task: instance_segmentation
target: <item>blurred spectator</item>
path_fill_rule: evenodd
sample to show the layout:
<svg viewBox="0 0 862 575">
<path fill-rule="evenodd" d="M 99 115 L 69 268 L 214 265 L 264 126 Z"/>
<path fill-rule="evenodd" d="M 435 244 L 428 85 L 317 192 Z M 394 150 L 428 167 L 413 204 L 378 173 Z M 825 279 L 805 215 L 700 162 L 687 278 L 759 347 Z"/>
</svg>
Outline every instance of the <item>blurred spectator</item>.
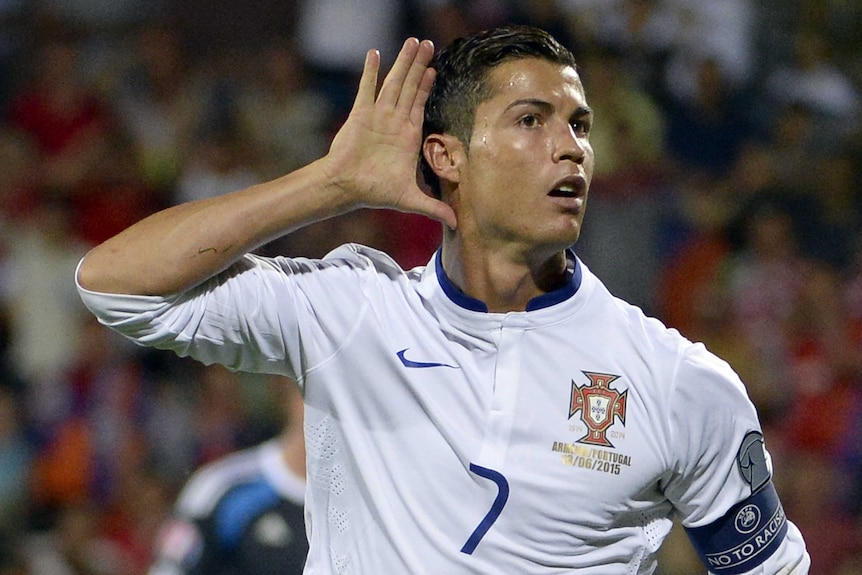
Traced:
<svg viewBox="0 0 862 575">
<path fill-rule="evenodd" d="M 590 103 L 598 120 L 591 129 L 590 140 L 597 158 L 595 176 L 601 182 L 601 197 L 610 194 L 627 197 L 641 194 L 644 190 L 638 189 L 640 179 L 653 180 L 661 171 L 660 163 L 665 146 L 666 119 L 656 100 L 625 72 L 625 54 L 608 49 L 596 49 L 581 57 L 583 82 L 590 96 Z"/>
<path fill-rule="evenodd" d="M 123 134 L 116 130 L 110 134 L 110 145 L 104 151 L 99 161 L 99 169 L 81 177 L 71 189 L 71 203 L 74 211 L 72 224 L 75 238 L 88 245 L 94 245 L 116 234 L 164 205 L 167 200 L 143 181 L 138 172 L 131 143 Z"/>
<path fill-rule="evenodd" d="M 181 203 L 220 195 L 245 188 L 261 181 L 251 165 L 250 156 L 246 145 L 232 129 L 203 134 L 194 145 L 180 170 L 173 202 Z"/>
<path fill-rule="evenodd" d="M 0 4 L 0 109 L 4 109 L 20 71 L 21 59 L 30 35 L 28 28 L 30 18 L 31 4 L 26 0 L 3 0 Z"/>
<path fill-rule="evenodd" d="M 285 403 L 286 421 L 278 436 L 252 448 L 230 454 L 199 469 L 189 479 L 179 496 L 172 516 L 164 525 L 157 543 L 155 560 L 149 575 L 301 575 L 309 547 L 304 526 L 305 454 L 303 428 L 303 401 L 297 384 L 284 378 L 274 378 L 283 389 L 281 396 Z"/>
<path fill-rule="evenodd" d="M 190 431 L 197 439 L 197 463 L 206 463 L 222 457 L 243 446 L 243 434 L 249 427 L 248 415 L 238 374 L 230 371 L 221 366 L 199 366 L 197 386 L 199 395 L 196 400 L 193 427 Z"/>
<path fill-rule="evenodd" d="M 801 257 L 795 234 L 797 222 L 792 211 L 792 196 L 779 189 L 771 193 L 765 193 L 744 205 L 739 225 L 738 256 L 731 271 L 731 287 L 741 289 L 743 294 L 756 298 L 749 302 L 740 297 L 735 298 L 736 304 L 750 310 L 763 312 L 763 320 L 768 322 L 772 319 L 789 318 L 794 306 L 789 303 L 797 301 L 801 284 L 806 276 L 800 273 L 791 273 L 805 271 L 807 267 Z M 756 279 L 763 279 L 767 281 L 775 298 L 765 291 L 746 288 L 754 285 Z M 765 272 L 771 265 L 776 274 L 774 279 L 770 279 L 770 274 L 754 272 Z M 786 333 L 781 328 L 771 333 Z M 781 294 L 782 286 L 787 288 L 787 293 Z M 754 315 L 740 314 L 751 319 Z M 778 279 L 792 279 L 787 283 Z M 753 329 L 762 329 L 756 326 L 749 326 Z M 768 307 L 760 307 L 761 302 Z"/>
<path fill-rule="evenodd" d="M 827 265 L 814 263 L 811 267 L 800 292 L 800 300 L 787 331 L 790 346 L 788 361 L 791 379 L 786 383 L 791 388 L 794 401 L 783 424 L 786 429 L 785 434 L 799 451 L 813 451 L 834 455 L 842 436 L 853 427 L 852 419 L 858 395 L 856 390 L 858 374 L 855 369 L 855 350 L 850 337 L 849 323 L 844 312 L 839 275 Z"/>
<path fill-rule="evenodd" d="M 751 82 L 755 67 L 754 47 L 755 43 L 756 4 L 750 0 L 724 0 L 717 2 L 710 0 L 665 0 L 670 10 L 677 14 L 680 19 L 676 38 L 665 69 L 664 90 L 683 100 L 692 98 L 698 89 L 699 77 L 704 62 L 711 61 L 724 80 L 733 91 L 743 89 Z"/>
<path fill-rule="evenodd" d="M 733 354 L 730 349 L 713 347 L 719 340 L 723 342 L 727 327 L 721 320 L 727 315 L 727 302 L 718 286 L 722 268 L 730 254 L 730 245 L 724 232 L 732 213 L 732 201 L 717 180 L 709 178 L 706 174 L 696 172 L 677 182 L 676 193 L 665 200 L 672 205 L 672 212 L 663 226 L 667 245 L 657 280 L 657 310 L 663 321 L 677 329 L 690 339 L 704 341 L 721 357 L 729 360 Z"/>
<path fill-rule="evenodd" d="M 152 357 L 143 361 L 149 377 L 147 413 L 142 427 L 147 439 L 148 453 L 147 467 L 154 473 L 168 481 L 171 489 L 177 488 L 185 479 L 190 470 L 200 463 L 198 456 L 198 437 L 191 432 L 194 428 L 196 388 L 198 382 L 194 379 L 198 371 L 182 362 L 178 365 L 171 364 L 154 366 Z M 165 354 L 157 353 L 152 355 L 164 358 Z"/>
<path fill-rule="evenodd" d="M 322 156 L 328 149 L 333 123 L 333 111 L 327 100 L 311 86 L 305 63 L 296 47 L 285 41 L 277 40 L 268 44 L 252 59 L 255 65 L 242 80 L 237 101 L 238 122 L 243 139 L 254 147 L 254 167 L 260 178 L 269 179 L 285 174 Z"/>
<path fill-rule="evenodd" d="M 418 0 L 420 11 L 420 27 L 421 32 L 420 36 L 427 37 L 433 41 L 437 46 L 447 45 L 457 38 L 465 36 L 474 29 L 474 24 L 471 20 L 464 2 L 460 2 L 456 0 Z"/>
<path fill-rule="evenodd" d="M 833 463 L 826 454 L 814 451 L 803 451 L 790 454 L 778 463 L 780 469 L 776 476 L 781 478 L 778 487 L 781 491 L 786 513 L 793 518 L 805 538 L 812 564 L 812 574 L 837 575 L 839 567 L 843 561 L 851 556 L 859 541 L 860 531 L 855 519 L 839 506 L 836 496 L 839 479 Z"/>
<path fill-rule="evenodd" d="M 830 44 L 828 38 L 815 30 L 805 28 L 797 32 L 794 38 L 793 51 L 790 60 L 771 71 L 765 80 L 765 90 L 770 100 L 779 104 L 796 104 L 804 106 L 813 112 L 821 122 L 825 122 L 831 133 L 840 137 L 859 126 L 857 118 L 861 103 L 859 94 L 849 76 L 834 64 L 830 57 Z"/>
<path fill-rule="evenodd" d="M 170 512 L 171 499 L 172 495 L 166 482 L 160 477 L 144 469 L 136 469 L 127 475 L 119 487 L 116 497 L 107 506 L 102 528 L 105 537 L 120 556 L 123 567 L 122 575 L 144 575 L 153 561 L 154 549 L 163 518 Z"/>
<path fill-rule="evenodd" d="M 15 396 L 10 388 L 0 381 L 0 533 L 9 532 L 24 522 L 28 508 L 30 469 L 33 453 L 32 447 L 26 437 L 21 414 L 23 410 L 19 398 Z"/>
<path fill-rule="evenodd" d="M 393 61 L 403 40 L 403 31 L 405 3 L 397 0 L 366 0 L 362 2 L 344 2 L 340 0 L 303 0 L 298 4 L 297 40 L 302 57 L 308 63 L 317 88 L 321 89 L 326 95 L 333 107 L 336 120 L 340 121 L 350 108 L 364 63 L 365 53 L 372 48 L 379 49 L 384 68 Z"/>
<path fill-rule="evenodd" d="M 70 293 L 68 280 L 87 247 L 77 241 L 71 224 L 73 213 L 68 200 L 52 199 L 17 221 L 8 231 L 14 239 L 7 245 L 6 267 L 9 271 L 7 294 L 11 324 L 10 354 L 22 376 L 39 389 L 53 380 L 73 362 L 79 328 L 86 317 L 84 308 L 72 297 L 74 290 Z"/>
<path fill-rule="evenodd" d="M 38 47 L 32 66 L 33 79 L 17 88 L 9 104 L 7 115 L 10 125 L 31 139 L 35 145 L 41 165 L 42 184 L 51 189 L 66 192 L 80 178 L 95 169 L 106 144 L 105 134 L 113 120 L 108 106 L 83 74 L 80 67 L 80 47 L 73 42 L 50 40 Z"/>
<path fill-rule="evenodd" d="M 4 166 L 0 173 L 0 226 L 12 226 L 14 221 L 26 216 L 28 212 L 34 209 L 43 199 L 43 191 L 40 178 L 38 152 L 32 140 L 20 132 L 3 125 L 0 129 L 0 165 Z M 11 237 L 11 233 L 3 231 L 0 237 L 0 244 L 4 244 L 4 238 Z"/>
<path fill-rule="evenodd" d="M 49 18 L 57 21 L 67 26 L 73 26 L 84 32 L 96 35 L 104 31 L 120 31 L 129 28 L 133 25 L 146 21 L 158 15 L 165 5 L 164 0 L 150 0 L 146 2 L 138 2 L 134 0 L 33 0 L 40 18 Z"/>
<path fill-rule="evenodd" d="M 839 206 L 849 206 L 851 202 L 842 190 L 853 179 L 849 173 L 841 173 L 842 158 L 835 156 L 835 151 L 821 145 L 823 134 L 810 109 L 802 104 L 778 108 L 774 123 L 762 139 L 745 143 L 738 161 L 727 179 L 727 185 L 739 198 L 737 205 L 743 207 L 771 196 L 780 196 L 782 202 L 791 212 L 798 225 L 794 228 L 795 240 L 804 254 L 838 265 L 846 263 L 849 230 L 845 226 L 849 225 L 853 217 L 835 213 Z"/>
<path fill-rule="evenodd" d="M 642 86 L 648 89 L 656 86 L 661 82 L 667 60 L 674 50 L 684 24 L 683 15 L 671 0 L 561 0 L 562 4 L 571 14 L 572 37 L 578 39 L 581 45 L 610 47 L 625 55 L 626 73 Z"/>
<path fill-rule="evenodd" d="M 144 454 L 142 436 L 139 426 L 143 387 L 139 366 L 128 351 L 129 344 L 121 339 L 105 336 L 98 323 L 88 321 L 80 330 L 75 351 L 77 360 L 57 379 L 33 391 L 30 400 L 31 414 L 41 448 L 34 467 L 34 503 L 46 512 L 85 499 L 102 505 L 111 500 L 128 469 L 140 465 Z"/>
<path fill-rule="evenodd" d="M 743 215 L 741 246 L 723 268 L 722 277 L 730 306 L 728 310 L 736 334 L 754 353 L 753 368 L 745 381 L 753 400 L 765 417 L 780 415 L 793 403 L 792 368 L 790 361 L 792 350 L 791 334 L 793 322 L 802 303 L 805 286 L 812 276 L 812 263 L 800 253 L 795 230 L 796 223 L 786 205 L 781 203 L 781 198 L 771 197 L 760 202 L 748 204 Z"/>
<path fill-rule="evenodd" d="M 166 26 L 154 25 L 143 28 L 134 39 L 135 49 L 129 71 L 125 77 L 114 102 L 118 115 L 131 139 L 137 157 L 139 173 L 146 185 L 158 190 L 170 190 L 176 180 L 195 138 L 199 134 L 208 109 L 212 79 L 198 74 L 190 68 L 176 32 Z"/>
<path fill-rule="evenodd" d="M 102 532 L 103 514 L 99 509 L 86 502 L 80 502 L 63 507 L 59 512 L 51 529 L 37 531 L 29 535 L 23 544 L 22 552 L 31 572 L 38 575 L 128 575 L 118 550 Z"/>
<path fill-rule="evenodd" d="M 0 575 L 34 575 L 28 566 L 21 549 L 21 545 L 18 539 L 18 534 L 14 532 L 5 532 L 0 529 Z"/>
<path fill-rule="evenodd" d="M 663 206 L 655 198 L 666 194 L 665 163 L 663 156 L 665 121 L 663 113 L 654 99 L 626 74 L 622 54 L 609 50 L 590 52 L 584 60 L 583 81 L 596 117 L 590 136 L 596 156 L 596 165 L 590 198 L 590 218 L 576 246 L 577 252 L 613 293 L 647 310 L 652 310 L 655 303 L 655 283 L 660 258 L 658 238 Z M 614 228 L 614 234 L 604 233 L 610 225 Z"/>
<path fill-rule="evenodd" d="M 677 93 L 669 93 L 665 104 L 667 127 L 666 151 L 678 164 L 683 173 L 690 169 L 704 170 L 713 175 L 723 174 L 731 166 L 736 163 L 743 143 L 752 133 L 748 112 L 740 92 L 727 78 L 716 60 L 707 58 L 700 61 L 695 72 L 696 83 L 691 93 L 683 96 Z"/>
</svg>

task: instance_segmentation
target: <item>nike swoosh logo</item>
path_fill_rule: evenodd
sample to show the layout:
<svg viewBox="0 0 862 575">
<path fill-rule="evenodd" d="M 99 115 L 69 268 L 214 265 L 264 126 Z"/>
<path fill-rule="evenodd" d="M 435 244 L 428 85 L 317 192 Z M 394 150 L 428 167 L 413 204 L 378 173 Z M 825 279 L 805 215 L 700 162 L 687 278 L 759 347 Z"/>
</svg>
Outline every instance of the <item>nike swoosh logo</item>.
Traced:
<svg viewBox="0 0 862 575">
<path fill-rule="evenodd" d="M 423 362 L 413 361 L 405 357 L 405 354 L 409 348 L 405 348 L 397 353 L 397 356 L 403 365 L 408 368 L 422 368 L 443 367 L 455 369 L 459 369 L 459 367 L 448 364 L 436 362 Z"/>
</svg>

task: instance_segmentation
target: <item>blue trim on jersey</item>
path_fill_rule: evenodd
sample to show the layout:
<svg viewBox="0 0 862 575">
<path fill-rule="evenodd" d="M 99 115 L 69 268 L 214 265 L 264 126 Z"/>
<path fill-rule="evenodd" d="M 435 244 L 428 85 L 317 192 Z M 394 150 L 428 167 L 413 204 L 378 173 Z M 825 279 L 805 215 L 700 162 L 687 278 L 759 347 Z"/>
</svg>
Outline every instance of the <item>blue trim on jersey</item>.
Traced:
<svg viewBox="0 0 862 575">
<path fill-rule="evenodd" d="M 526 311 L 533 311 L 558 304 L 575 295 L 581 284 L 582 278 L 582 271 L 581 266 L 573 252 L 568 251 L 566 256 L 574 262 L 574 268 L 568 282 L 563 286 L 550 292 L 543 294 L 532 299 L 527 304 Z"/>
<path fill-rule="evenodd" d="M 557 289 L 533 298 L 527 303 L 526 311 L 533 311 L 561 303 L 575 294 L 580 286 L 583 275 L 580 263 L 572 250 L 567 250 L 567 258 L 574 262 L 574 269 L 565 285 Z M 442 247 L 437 253 L 435 267 L 437 277 L 443 291 L 454 303 L 467 310 L 487 313 L 488 309 L 486 304 L 480 300 L 467 295 L 454 285 L 448 277 L 442 265 Z"/>
<path fill-rule="evenodd" d="M 442 248 L 437 251 L 435 269 L 438 280 L 444 293 L 457 305 L 470 311 L 483 312 L 487 313 L 488 309 L 485 303 L 475 298 L 473 298 L 465 294 L 451 282 L 444 269 L 442 263 Z"/>
<path fill-rule="evenodd" d="M 222 548 L 229 551 L 233 550 L 239 543 L 249 524 L 266 510 L 278 505 L 280 499 L 279 495 L 265 479 L 261 478 L 252 482 L 239 485 L 229 490 L 218 505 L 214 519 L 214 528 L 217 540 L 221 543 Z"/>
<path fill-rule="evenodd" d="M 766 485 L 747 499 L 731 508 L 726 515 L 712 524 L 697 528 L 685 528 L 698 554 L 711 573 L 733 575 L 749 571 L 760 565 L 776 551 L 787 532 L 787 520 L 773 484 L 770 480 Z"/>
</svg>

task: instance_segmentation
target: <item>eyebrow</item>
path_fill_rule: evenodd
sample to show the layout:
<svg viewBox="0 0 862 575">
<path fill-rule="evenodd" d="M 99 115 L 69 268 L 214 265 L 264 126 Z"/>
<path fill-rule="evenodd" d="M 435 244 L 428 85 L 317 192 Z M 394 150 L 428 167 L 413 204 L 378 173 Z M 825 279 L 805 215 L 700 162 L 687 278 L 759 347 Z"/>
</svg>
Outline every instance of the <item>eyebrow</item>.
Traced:
<svg viewBox="0 0 862 575">
<path fill-rule="evenodd" d="M 554 106 L 550 103 L 543 100 L 531 98 L 526 98 L 513 101 L 505 108 L 508 110 L 521 106 L 533 106 L 538 108 L 544 112 L 551 112 L 554 110 Z M 580 118 L 586 116 L 590 116 L 594 113 L 591 107 L 583 105 L 576 108 L 571 117 L 576 117 Z"/>
</svg>

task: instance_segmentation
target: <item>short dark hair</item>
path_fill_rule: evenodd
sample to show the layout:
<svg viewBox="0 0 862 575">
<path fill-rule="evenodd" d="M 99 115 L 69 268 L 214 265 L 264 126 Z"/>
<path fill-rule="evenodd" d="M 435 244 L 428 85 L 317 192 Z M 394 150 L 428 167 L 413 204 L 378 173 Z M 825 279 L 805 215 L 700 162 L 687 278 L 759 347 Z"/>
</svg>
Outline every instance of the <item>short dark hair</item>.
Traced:
<svg viewBox="0 0 862 575">
<path fill-rule="evenodd" d="M 562 65 L 577 68 L 574 55 L 547 32 L 538 28 L 522 25 L 512 25 L 479 32 L 466 37 L 457 39 L 437 54 L 431 64 L 436 72 L 436 79 L 425 106 L 423 130 L 423 139 L 431 133 L 447 133 L 453 135 L 469 146 L 477 107 L 491 95 L 487 80 L 490 70 L 505 62 L 527 58 L 538 58 Z M 421 168 L 424 178 L 437 198 L 441 196 L 440 181 L 420 153 Z"/>
</svg>

